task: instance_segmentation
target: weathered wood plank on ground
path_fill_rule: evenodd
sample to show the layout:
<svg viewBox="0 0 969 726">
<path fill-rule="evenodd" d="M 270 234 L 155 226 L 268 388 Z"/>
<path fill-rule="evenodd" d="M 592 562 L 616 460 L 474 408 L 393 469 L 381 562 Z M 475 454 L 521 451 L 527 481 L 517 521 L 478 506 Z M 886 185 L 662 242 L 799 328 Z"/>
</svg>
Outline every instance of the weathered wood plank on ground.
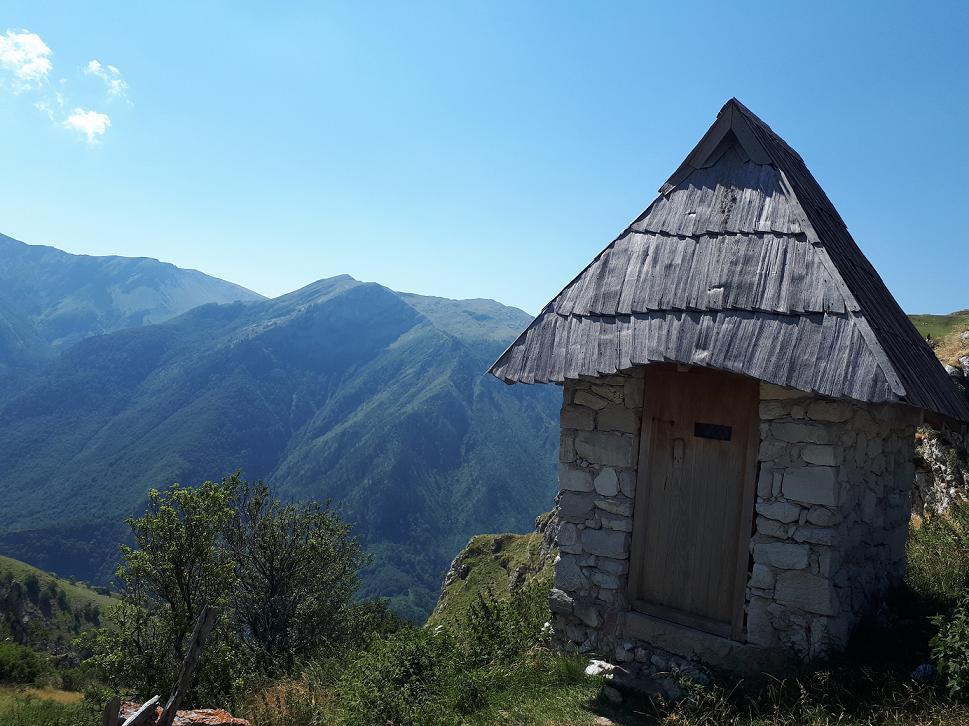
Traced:
<svg viewBox="0 0 969 726">
<path fill-rule="evenodd" d="M 154 716 L 156 708 L 160 701 L 160 696 L 156 695 L 147 701 L 131 716 L 126 719 L 122 726 L 139 726 L 150 723 Z"/>
<path fill-rule="evenodd" d="M 115 696 L 109 700 L 105 706 L 102 722 L 102 726 L 118 726 L 119 720 L 119 716 L 121 705 L 120 697 Z"/>
</svg>

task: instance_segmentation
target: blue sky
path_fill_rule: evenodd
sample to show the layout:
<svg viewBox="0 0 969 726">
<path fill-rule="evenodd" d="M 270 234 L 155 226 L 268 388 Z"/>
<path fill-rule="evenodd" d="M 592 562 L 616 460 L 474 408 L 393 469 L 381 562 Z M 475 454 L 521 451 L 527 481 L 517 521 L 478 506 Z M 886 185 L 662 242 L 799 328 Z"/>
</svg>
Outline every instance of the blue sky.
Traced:
<svg viewBox="0 0 969 726">
<path fill-rule="evenodd" d="M 232 280 L 267 295 L 281 294 L 320 278 L 345 273 L 403 290 L 454 297 L 489 297 L 535 312 L 643 209 L 732 95 L 738 97 L 798 149 L 905 310 L 942 313 L 969 306 L 969 232 L 966 227 L 969 108 L 969 3 L 599 3 L 551 2 L 334 3 L 247 2 L 71 3 L 5 1 L 0 14 L 0 231 L 29 243 L 52 244 L 72 252 L 156 257 Z"/>
</svg>

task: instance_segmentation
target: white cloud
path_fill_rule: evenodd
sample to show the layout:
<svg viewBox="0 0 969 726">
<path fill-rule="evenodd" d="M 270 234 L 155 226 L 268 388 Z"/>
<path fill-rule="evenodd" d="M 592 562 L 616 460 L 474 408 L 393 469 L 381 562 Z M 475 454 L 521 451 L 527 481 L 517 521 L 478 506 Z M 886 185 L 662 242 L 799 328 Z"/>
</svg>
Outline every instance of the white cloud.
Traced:
<svg viewBox="0 0 969 726">
<path fill-rule="evenodd" d="M 17 93 L 43 83 L 52 68 L 52 51 L 37 34 L 24 30 L 18 31 L 8 30 L 0 38 L 0 67 L 13 76 L 14 89 Z"/>
<path fill-rule="evenodd" d="M 63 123 L 64 127 L 75 130 L 83 134 L 90 145 L 98 144 L 98 137 L 102 136 L 112 124 L 110 118 L 107 114 L 76 107 Z"/>
<path fill-rule="evenodd" d="M 17 95 L 27 95 L 35 109 L 45 114 L 52 123 L 78 133 L 90 146 L 96 146 L 111 126 L 111 119 L 108 114 L 78 106 L 79 100 L 69 98 L 84 89 L 74 87 L 73 80 L 61 77 L 56 85 L 48 82 L 53 69 L 52 51 L 38 34 L 25 29 L 17 30 L 9 29 L 0 34 L 0 90 L 4 89 Z M 92 58 L 83 69 L 84 74 L 98 79 L 106 85 L 107 100 L 121 99 L 127 101 L 127 84 L 117 67 Z"/>
<path fill-rule="evenodd" d="M 102 80 L 106 85 L 109 98 L 126 98 L 127 84 L 123 79 L 120 70 L 114 65 L 104 65 L 96 59 L 91 59 L 83 71 L 88 75 L 94 76 Z"/>
</svg>

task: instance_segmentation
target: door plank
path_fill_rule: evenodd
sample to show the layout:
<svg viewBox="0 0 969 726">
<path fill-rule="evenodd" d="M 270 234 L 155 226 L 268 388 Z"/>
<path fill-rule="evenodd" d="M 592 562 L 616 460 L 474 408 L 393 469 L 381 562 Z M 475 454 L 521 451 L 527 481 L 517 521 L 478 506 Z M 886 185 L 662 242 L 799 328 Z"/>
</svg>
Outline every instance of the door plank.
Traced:
<svg viewBox="0 0 969 726">
<path fill-rule="evenodd" d="M 708 623 L 706 630 L 741 638 L 743 630 L 743 589 L 746 581 L 757 450 L 759 446 L 758 410 L 759 385 L 755 379 L 695 367 L 684 372 L 672 366 L 649 366 L 646 371 L 645 402 L 635 511 L 629 599 L 657 612 L 680 613 L 685 624 Z"/>
</svg>

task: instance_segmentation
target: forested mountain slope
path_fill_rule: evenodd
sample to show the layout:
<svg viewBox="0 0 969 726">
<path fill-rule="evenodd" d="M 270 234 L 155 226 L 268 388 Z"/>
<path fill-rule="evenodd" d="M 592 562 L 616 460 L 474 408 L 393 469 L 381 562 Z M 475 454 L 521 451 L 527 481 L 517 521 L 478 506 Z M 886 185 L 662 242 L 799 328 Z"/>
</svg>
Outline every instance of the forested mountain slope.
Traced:
<svg viewBox="0 0 969 726">
<path fill-rule="evenodd" d="M 248 478 L 264 478 L 291 498 L 333 499 L 344 511 L 377 559 L 366 575 L 365 594 L 391 595 L 401 611 L 417 619 L 431 610 L 446 565 L 472 533 L 527 530 L 534 516 L 550 506 L 554 494 L 559 388 L 504 386 L 483 371 L 529 321 L 528 314 L 487 300 L 456 301 L 402 294 L 344 276 L 325 280 L 274 300 L 199 307 L 164 323 L 89 338 L 71 347 L 41 371 L 25 378 L 0 411 L 0 551 L 44 568 L 96 581 L 109 577 L 124 517 L 139 510 L 149 487 L 221 477 L 239 467 Z"/>
</svg>

